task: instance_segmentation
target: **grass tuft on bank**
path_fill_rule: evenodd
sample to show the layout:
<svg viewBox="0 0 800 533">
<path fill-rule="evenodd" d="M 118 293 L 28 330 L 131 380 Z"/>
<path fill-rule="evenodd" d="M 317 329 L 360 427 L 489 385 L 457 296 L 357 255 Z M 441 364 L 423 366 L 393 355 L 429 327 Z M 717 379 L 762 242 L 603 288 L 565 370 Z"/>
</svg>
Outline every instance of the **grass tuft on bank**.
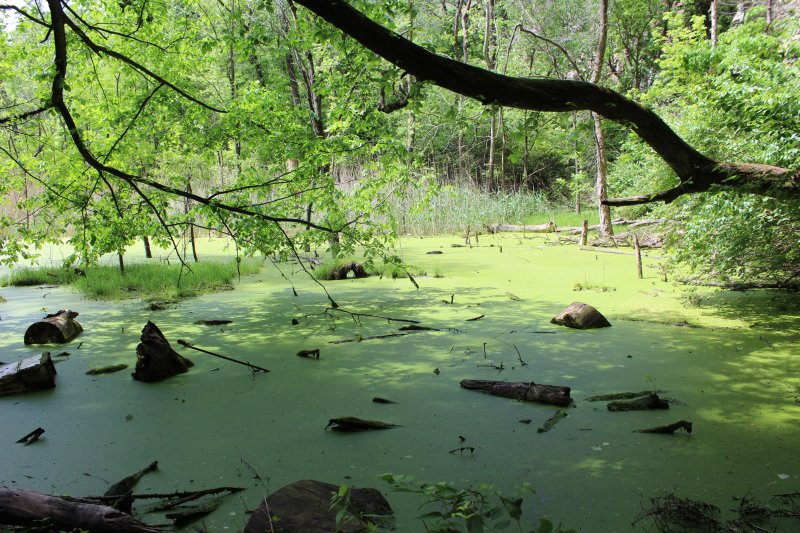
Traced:
<svg viewBox="0 0 800 533">
<path fill-rule="evenodd" d="M 262 265 L 262 261 L 252 260 L 240 261 L 237 273 L 237 262 L 203 262 L 190 264 L 191 270 L 181 269 L 180 265 L 146 264 L 131 264 L 127 266 L 123 275 L 117 267 L 107 266 L 92 267 L 83 272 L 68 268 L 28 268 L 15 271 L 1 281 L 3 286 L 69 285 L 88 298 L 98 300 L 119 300 L 133 297 L 148 300 L 169 301 L 232 288 L 231 284 L 240 274 L 244 276 L 258 273 Z"/>
</svg>

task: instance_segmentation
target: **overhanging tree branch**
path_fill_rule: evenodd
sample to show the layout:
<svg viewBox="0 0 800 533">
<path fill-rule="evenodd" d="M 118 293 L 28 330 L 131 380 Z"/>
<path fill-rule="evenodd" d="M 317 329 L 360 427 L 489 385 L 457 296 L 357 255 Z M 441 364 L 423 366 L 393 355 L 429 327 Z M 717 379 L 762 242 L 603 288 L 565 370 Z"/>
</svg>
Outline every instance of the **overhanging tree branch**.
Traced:
<svg viewBox="0 0 800 533">
<path fill-rule="evenodd" d="M 800 198 L 800 170 L 761 165 L 718 162 L 699 152 L 680 137 L 654 112 L 612 90 L 583 81 L 511 77 L 460 62 L 435 54 L 374 22 L 342 0 L 295 0 L 375 53 L 423 81 L 429 82 L 489 105 L 498 105 L 538 111 L 558 112 L 588 110 L 629 127 L 663 159 L 678 176 L 680 184 L 674 188 L 653 194 L 620 199 L 606 199 L 606 205 L 631 205 L 658 201 L 669 202 L 684 194 L 702 192 L 717 188 L 730 189 L 778 198 Z"/>
</svg>

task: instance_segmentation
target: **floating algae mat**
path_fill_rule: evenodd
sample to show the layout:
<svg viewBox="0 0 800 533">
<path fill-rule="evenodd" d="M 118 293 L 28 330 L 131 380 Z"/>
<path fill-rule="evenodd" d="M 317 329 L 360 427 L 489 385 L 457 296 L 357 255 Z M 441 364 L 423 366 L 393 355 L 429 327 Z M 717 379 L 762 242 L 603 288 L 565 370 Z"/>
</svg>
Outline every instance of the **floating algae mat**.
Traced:
<svg viewBox="0 0 800 533">
<path fill-rule="evenodd" d="M 727 512 L 736 496 L 767 500 L 772 495 L 800 490 L 796 445 L 800 436 L 800 336 L 797 297 L 781 293 L 687 290 L 663 281 L 659 257 L 645 258 L 645 279 L 637 279 L 634 258 L 549 245 L 546 239 L 504 234 L 482 237 L 476 247 L 451 247 L 459 238 L 405 239 L 398 248 L 407 262 L 444 277 L 417 276 L 419 291 L 407 279 L 346 279 L 325 284 L 339 308 L 332 310 L 325 294 L 293 264 L 280 266 L 297 291 L 269 265 L 260 275 L 242 280 L 232 292 L 204 295 L 154 312 L 137 299 L 116 303 L 85 301 L 66 288 L 5 288 L 0 291 L 0 361 L 8 363 L 49 349 L 57 362 L 56 389 L 0 398 L 4 442 L 0 486 L 39 490 L 50 494 L 98 495 L 123 476 L 156 459 L 160 470 L 142 478 L 135 492 L 170 492 L 224 486 L 248 486 L 240 498 L 229 497 L 203 522 L 210 531 L 240 531 L 265 494 L 302 478 L 383 490 L 397 513 L 397 531 L 422 531 L 418 496 L 392 492 L 377 476 L 389 472 L 431 482 L 445 481 L 464 487 L 488 481 L 508 495 L 525 482 L 533 485 L 537 493 L 524 495 L 523 520 L 532 525 L 540 516 L 586 532 L 631 531 L 653 525 L 645 521 L 630 525 L 653 497 L 666 494 L 712 504 Z M 196 363 L 188 372 L 155 384 L 135 382 L 127 371 L 90 377 L 89 369 L 134 363 L 141 328 L 151 319 L 179 353 Z M 561 421 L 545 434 L 536 430 L 555 414 L 557 407 L 476 393 L 458 386 L 464 379 L 543 383 L 569 387 L 575 404 Z M 68 344 L 26 348 L 22 335 L 29 324 L 58 309 L 78 309 L 85 332 Z M 604 403 L 585 400 L 596 395 L 652 390 L 671 402 L 668 410 L 610 412 Z M 581 331 L 553 325 L 549 319 L 575 300 L 595 306 L 613 324 L 610 328 Z M 389 431 L 325 432 L 329 419 L 352 417 L 397 425 Z M 201 348 L 272 370 L 264 373 L 177 345 L 182 338 Z M 694 431 L 662 435 L 635 431 L 690 420 Z M 39 426 L 47 431 L 28 447 L 13 442 Z M 297 357 L 298 352 L 319 349 L 319 358 Z M 472 453 L 448 453 L 459 448 L 472 448 Z M 399 330 L 411 324 L 432 328 Z M 376 396 L 394 403 L 372 402 Z"/>
</svg>

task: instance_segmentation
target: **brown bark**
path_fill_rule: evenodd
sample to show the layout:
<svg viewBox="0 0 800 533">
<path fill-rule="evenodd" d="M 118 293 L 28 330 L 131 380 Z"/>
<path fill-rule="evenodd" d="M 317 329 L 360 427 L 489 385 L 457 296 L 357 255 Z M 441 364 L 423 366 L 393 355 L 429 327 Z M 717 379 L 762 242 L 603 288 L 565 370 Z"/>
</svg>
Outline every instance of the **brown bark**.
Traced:
<svg viewBox="0 0 800 533">
<path fill-rule="evenodd" d="M 42 354 L 29 357 L 15 363 L 0 365 L 0 396 L 47 389 L 55 387 L 55 377 L 57 373 L 49 352 L 45 352 Z"/>
<path fill-rule="evenodd" d="M 590 305 L 579 302 L 574 302 L 552 319 L 551 323 L 577 329 L 591 329 L 609 327 L 612 326 L 605 317 L 596 309 Z"/>
<path fill-rule="evenodd" d="M 572 403 L 569 387 L 540 384 L 532 382 L 508 382 L 485 380 L 461 380 L 460 386 L 469 390 L 477 390 L 492 395 L 526 401 L 566 407 Z"/>
<path fill-rule="evenodd" d="M 163 531 L 161 529 L 139 522 L 129 515 L 107 506 L 84 503 L 69 502 L 57 497 L 33 491 L 8 488 L 0 488 L 0 523 L 27 527 L 62 529 L 70 530 L 77 529 L 101 533 L 150 533 Z"/>
<path fill-rule="evenodd" d="M 174 351 L 157 326 L 149 320 L 142 331 L 141 342 L 136 349 L 137 361 L 133 378 L 139 381 L 150 382 L 159 381 L 177 374 L 187 372 L 189 367 L 193 366 L 193 363 Z"/>
<path fill-rule="evenodd" d="M 584 81 L 510 77 L 469 65 L 432 53 L 369 19 L 342 0 L 295 0 L 358 41 L 364 46 L 423 81 L 427 81 L 489 105 L 499 105 L 540 111 L 561 112 L 591 110 L 608 119 L 627 125 L 663 159 L 678 176 L 680 183 L 673 188 L 648 195 L 606 200 L 605 205 L 632 205 L 659 201 L 670 202 L 684 194 L 701 192 L 717 188 L 731 189 L 779 198 L 800 198 L 800 170 L 783 168 L 766 165 L 718 162 L 698 151 L 683 140 L 654 112 L 612 90 Z"/>
<path fill-rule="evenodd" d="M 79 313 L 69 310 L 60 310 L 56 313 L 46 315 L 43 319 L 31 325 L 26 331 L 24 337 L 24 342 L 26 345 L 33 344 L 40 344 L 63 343 L 67 342 L 75 337 L 83 331 L 82 326 L 74 319 Z"/>
</svg>

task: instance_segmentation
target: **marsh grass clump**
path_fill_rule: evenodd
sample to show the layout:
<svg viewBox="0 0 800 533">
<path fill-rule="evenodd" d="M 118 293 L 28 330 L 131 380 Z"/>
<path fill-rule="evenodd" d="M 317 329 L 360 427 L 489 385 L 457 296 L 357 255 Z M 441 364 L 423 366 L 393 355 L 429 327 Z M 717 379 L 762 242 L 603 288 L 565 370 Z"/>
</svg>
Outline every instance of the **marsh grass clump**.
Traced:
<svg viewBox="0 0 800 533">
<path fill-rule="evenodd" d="M 126 267 L 124 274 L 117 268 L 110 266 L 97 266 L 89 268 L 79 274 L 68 268 L 56 269 L 49 268 L 35 269 L 24 269 L 12 273 L 4 282 L 9 285 L 26 286 L 45 284 L 69 285 L 88 298 L 98 300 L 116 300 L 135 297 L 147 300 L 157 299 L 171 301 L 204 293 L 230 289 L 234 279 L 240 275 L 251 275 L 259 272 L 262 262 L 254 260 L 236 262 L 206 262 L 190 264 L 191 271 L 178 265 L 148 264 L 131 264 Z"/>
<path fill-rule="evenodd" d="M 587 291 L 608 292 L 612 292 L 616 291 L 616 287 L 612 287 L 602 284 L 595 283 L 588 281 L 574 283 L 573 291 Z"/>
<path fill-rule="evenodd" d="M 60 267 L 62 268 L 24 268 L 13 271 L 2 279 L 2 286 L 26 287 L 30 286 L 47 285 L 67 285 L 72 283 L 81 275 L 73 269 Z"/>
</svg>

